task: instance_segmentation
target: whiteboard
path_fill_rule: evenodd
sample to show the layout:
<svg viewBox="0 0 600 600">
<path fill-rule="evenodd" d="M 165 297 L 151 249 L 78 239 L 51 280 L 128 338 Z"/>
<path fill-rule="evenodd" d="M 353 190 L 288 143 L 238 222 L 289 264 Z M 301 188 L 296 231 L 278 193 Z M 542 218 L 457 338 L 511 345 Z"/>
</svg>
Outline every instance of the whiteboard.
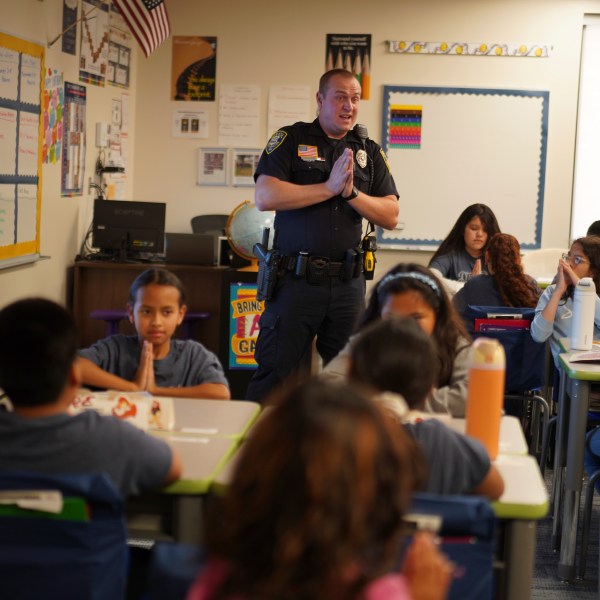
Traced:
<svg viewBox="0 0 600 600">
<path fill-rule="evenodd" d="M 399 226 L 393 231 L 378 230 L 378 243 L 381 248 L 433 250 L 442 242 L 464 208 L 473 203 L 487 204 L 497 217 L 501 230 L 516 236 L 523 249 L 540 248 L 541 242 L 548 122 L 549 91 L 465 88 L 384 86 L 382 121 L 382 144 L 400 196 Z"/>
</svg>

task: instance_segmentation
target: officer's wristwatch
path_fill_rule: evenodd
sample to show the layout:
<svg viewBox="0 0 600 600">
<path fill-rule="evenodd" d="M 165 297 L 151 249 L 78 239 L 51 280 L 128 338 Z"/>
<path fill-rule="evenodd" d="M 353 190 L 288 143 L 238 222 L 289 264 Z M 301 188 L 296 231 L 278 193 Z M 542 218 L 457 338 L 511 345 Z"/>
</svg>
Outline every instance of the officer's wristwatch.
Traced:
<svg viewBox="0 0 600 600">
<path fill-rule="evenodd" d="M 353 186 L 352 191 L 347 197 L 343 197 L 343 200 L 348 201 L 355 199 L 358 195 L 359 194 L 359 190 L 355 187 L 357 186 Z"/>
</svg>

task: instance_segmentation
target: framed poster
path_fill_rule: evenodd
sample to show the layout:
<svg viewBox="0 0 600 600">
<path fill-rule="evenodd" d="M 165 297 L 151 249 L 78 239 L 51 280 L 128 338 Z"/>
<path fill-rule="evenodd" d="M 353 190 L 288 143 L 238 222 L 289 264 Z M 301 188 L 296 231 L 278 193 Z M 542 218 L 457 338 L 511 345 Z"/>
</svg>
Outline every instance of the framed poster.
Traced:
<svg viewBox="0 0 600 600">
<path fill-rule="evenodd" d="M 254 178 L 253 176 L 262 152 L 260 149 L 233 149 L 232 186 L 254 186 Z"/>
<path fill-rule="evenodd" d="M 227 148 L 198 148 L 197 181 L 197 185 L 212 185 L 216 186 L 223 185 L 227 185 Z"/>
</svg>

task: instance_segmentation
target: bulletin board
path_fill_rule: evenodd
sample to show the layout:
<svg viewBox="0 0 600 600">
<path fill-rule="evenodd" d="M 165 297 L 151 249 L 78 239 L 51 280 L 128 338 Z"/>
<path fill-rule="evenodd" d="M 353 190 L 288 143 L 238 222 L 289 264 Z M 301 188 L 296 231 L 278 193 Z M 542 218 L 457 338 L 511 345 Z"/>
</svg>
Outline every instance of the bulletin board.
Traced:
<svg viewBox="0 0 600 600">
<path fill-rule="evenodd" d="M 378 230 L 378 243 L 381 248 L 434 250 L 446 236 L 464 208 L 473 203 L 487 204 L 497 217 L 501 230 L 516 236 L 523 249 L 539 248 L 541 244 L 548 124 L 549 92 L 524 90 L 430 87 L 385 86 L 383 97 L 382 146 L 387 156 L 400 198 L 399 226 L 393 231 Z"/>
<path fill-rule="evenodd" d="M 44 63 L 44 50 L 42 46 L 0 33 L 0 252 L 0 267 L 38 260 L 40 250 L 40 239 L 42 138 L 41 122 Z"/>
</svg>

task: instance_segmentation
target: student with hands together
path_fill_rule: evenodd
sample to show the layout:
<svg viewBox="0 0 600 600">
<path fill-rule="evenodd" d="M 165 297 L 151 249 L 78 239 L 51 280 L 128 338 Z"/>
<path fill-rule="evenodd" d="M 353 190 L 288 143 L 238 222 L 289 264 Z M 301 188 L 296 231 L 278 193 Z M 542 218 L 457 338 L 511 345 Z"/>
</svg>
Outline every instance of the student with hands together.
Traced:
<svg viewBox="0 0 600 600">
<path fill-rule="evenodd" d="M 555 364 L 558 369 L 558 356 L 561 352 L 558 340 L 562 337 L 569 337 L 571 333 L 573 310 L 573 297 L 575 287 L 582 277 L 591 277 L 594 281 L 597 294 L 600 290 L 600 238 L 592 236 L 577 239 L 573 242 L 569 251 L 559 261 L 556 282 L 546 288 L 537 305 L 534 318 L 531 325 L 531 335 L 535 341 L 542 342 L 550 338 L 550 346 Z M 600 299 L 597 295 L 595 304 L 594 333 L 594 339 L 600 339 Z"/>
<path fill-rule="evenodd" d="M 218 358 L 197 341 L 171 339 L 177 327 L 182 322 L 187 309 L 183 286 L 175 275 L 164 269 L 148 269 L 139 275 L 131 286 L 128 307 L 129 319 L 135 325 L 137 336 L 120 335 L 110 336 L 79 352 L 83 384 L 92 387 L 125 391 L 145 391 L 156 396 L 165 396 L 216 399 L 230 399 L 228 384 Z"/>
<path fill-rule="evenodd" d="M 493 235 L 500 232 L 497 220 L 492 210 L 484 204 L 478 203 L 465 208 L 448 234 L 430 260 L 429 267 L 438 276 L 442 278 L 448 292 L 452 295 L 462 288 L 465 282 L 478 275 L 486 273 L 485 254 L 489 241 Z"/>
<path fill-rule="evenodd" d="M 246 399 L 262 402 L 270 392 L 297 375 L 310 353 L 313 342 L 324 364 L 332 360 L 345 345 L 352 331 L 354 321 L 364 306 L 365 282 L 362 248 L 363 238 L 363 219 L 386 229 L 393 229 L 397 224 L 399 211 L 397 190 L 383 148 L 369 138 L 364 126 L 357 125 L 361 93 L 360 83 L 352 73 L 343 69 L 332 69 L 321 76 L 316 97 L 318 116 L 312 123 L 300 122 L 281 128 L 272 134 L 261 156 L 254 174 L 256 207 L 261 211 L 275 211 L 272 251 L 277 258 L 277 275 L 266 299 L 254 355 L 258 366 L 248 386 Z"/>
</svg>

